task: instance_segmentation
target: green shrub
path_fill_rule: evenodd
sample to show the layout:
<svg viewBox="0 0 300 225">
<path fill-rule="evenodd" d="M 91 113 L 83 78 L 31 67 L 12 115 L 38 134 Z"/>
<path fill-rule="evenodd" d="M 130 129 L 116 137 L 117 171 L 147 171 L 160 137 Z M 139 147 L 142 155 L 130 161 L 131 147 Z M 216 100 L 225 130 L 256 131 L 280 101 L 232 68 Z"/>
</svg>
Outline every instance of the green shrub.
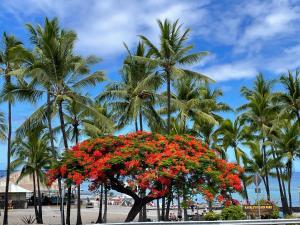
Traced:
<svg viewBox="0 0 300 225">
<path fill-rule="evenodd" d="M 262 219 L 275 219 L 279 218 L 279 215 L 280 211 L 278 206 L 276 206 L 276 204 L 272 201 L 267 200 L 263 199 L 259 200 L 260 205 L 271 205 L 273 206 L 273 210 L 271 215 L 269 216 L 262 216 Z M 258 202 L 254 203 L 257 205 L 258 205 Z"/>
<path fill-rule="evenodd" d="M 212 211 L 211 211 L 207 213 L 206 213 L 203 218 L 205 219 L 203 220 L 209 221 L 213 221 L 220 220 L 220 214 L 218 214 Z"/>
<path fill-rule="evenodd" d="M 241 206 L 239 206 L 231 205 L 231 206 L 223 208 L 222 213 L 221 211 L 221 216 L 222 220 L 239 220 L 244 219 L 246 218 L 246 214 L 244 212 Z"/>
</svg>

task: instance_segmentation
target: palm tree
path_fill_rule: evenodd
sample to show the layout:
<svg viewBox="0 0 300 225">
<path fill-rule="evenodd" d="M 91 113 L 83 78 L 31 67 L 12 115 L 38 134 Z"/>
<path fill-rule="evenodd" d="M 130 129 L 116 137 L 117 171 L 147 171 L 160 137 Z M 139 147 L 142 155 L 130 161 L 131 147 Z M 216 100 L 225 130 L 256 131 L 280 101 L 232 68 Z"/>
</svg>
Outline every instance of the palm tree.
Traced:
<svg viewBox="0 0 300 225">
<path fill-rule="evenodd" d="M 18 49 L 26 64 L 25 70 L 21 71 L 21 74 L 29 74 L 31 79 L 37 82 L 43 89 L 41 90 L 34 90 L 38 93 L 47 93 L 47 103 L 35 112 L 32 117 L 25 121 L 24 126 L 30 121 L 39 121 L 47 116 L 43 112 L 48 105 L 48 125 L 49 123 L 49 117 L 51 112 L 58 111 L 60 126 L 64 144 L 64 148 L 68 149 L 68 142 L 63 111 L 63 104 L 65 101 L 70 102 L 75 101 L 79 104 L 86 105 L 86 98 L 79 91 L 80 89 L 90 85 L 95 85 L 99 82 L 104 80 L 104 75 L 101 71 L 97 71 L 91 74 L 89 67 L 99 61 L 97 58 L 91 56 L 86 58 L 83 58 L 73 53 L 74 44 L 76 40 L 76 34 L 72 31 L 67 31 L 60 28 L 57 19 L 49 20 L 46 17 L 44 27 L 39 25 L 35 27 L 28 24 L 27 27 L 30 33 L 30 39 L 35 48 L 32 53 L 25 50 Z M 67 212 L 66 223 L 70 224 L 70 199 L 67 206 Z M 69 199 L 71 190 L 69 187 L 68 193 Z"/>
<path fill-rule="evenodd" d="M 282 125 L 278 130 L 278 131 L 277 135 L 273 137 L 274 142 L 273 142 L 275 149 L 276 147 L 277 152 L 281 157 L 286 159 L 286 163 L 285 164 L 287 176 L 289 201 L 290 213 L 292 213 L 292 203 L 291 188 L 292 174 L 293 166 L 293 162 L 295 159 L 300 157 L 300 142 L 299 137 L 300 131 L 299 127 L 298 122 L 294 122 L 285 120 L 282 124 Z"/>
<path fill-rule="evenodd" d="M 110 127 L 104 126 L 108 124 L 109 118 L 102 114 L 101 111 L 97 111 L 100 112 L 96 114 L 88 108 L 83 107 L 74 101 L 64 107 L 64 117 L 66 121 L 67 134 L 72 137 L 68 138 L 72 141 L 76 140 L 75 141 L 75 145 L 79 143 L 80 134 L 81 134 L 85 126 L 89 125 L 89 128 L 93 127 L 100 130 L 102 126 L 102 134 L 104 133 L 103 131 L 108 131 L 108 130 L 112 131 L 112 122 Z M 81 214 L 80 199 L 80 185 L 77 185 L 77 216 L 76 225 L 82 224 Z M 91 107 L 98 107 L 95 103 L 91 102 Z M 94 116 L 97 119 L 92 122 L 89 119 Z M 101 126 L 97 127 L 98 124 L 101 124 Z M 102 115 L 100 118 L 99 115 Z"/>
<path fill-rule="evenodd" d="M 136 131 L 143 130 L 143 120 L 146 119 L 149 123 L 152 121 L 158 121 L 159 117 L 154 109 L 155 91 L 160 84 L 159 74 L 153 73 L 153 67 L 148 63 L 142 63 L 134 61 L 132 53 L 128 50 L 128 56 L 125 61 L 121 72 L 122 80 L 121 82 L 113 83 L 109 84 L 104 91 L 98 96 L 98 100 L 106 102 L 106 105 L 113 114 L 112 116 L 117 123 L 116 129 L 120 129 L 132 122 L 134 122 Z M 134 56 L 147 57 L 143 43 L 139 43 Z"/>
<path fill-rule="evenodd" d="M 276 159 L 274 159 L 270 157 L 264 158 L 265 153 L 261 151 L 262 145 L 259 141 L 255 140 L 253 141 L 249 141 L 242 143 L 245 145 L 250 149 L 250 157 L 245 154 L 243 155 L 245 172 L 251 175 L 249 178 L 252 179 L 255 174 L 257 174 L 261 177 L 265 187 L 266 193 L 269 187 L 267 183 L 266 176 L 267 178 L 270 174 L 272 175 L 274 174 L 270 171 L 276 167 L 281 166 L 282 166 L 282 163 Z M 272 153 L 266 151 L 266 155 L 268 156 Z"/>
<path fill-rule="evenodd" d="M 282 103 L 282 108 L 285 112 L 288 111 L 297 118 L 299 124 L 300 126 L 300 81 L 299 72 L 297 69 L 294 76 L 290 70 L 287 75 L 282 75 L 280 78 L 281 83 L 283 84 L 286 91 L 286 92 L 280 94 L 279 99 Z"/>
<path fill-rule="evenodd" d="M 182 32 L 182 26 L 179 22 L 179 20 L 177 20 L 173 23 L 166 19 L 164 21 L 158 20 L 158 24 L 160 29 L 160 47 L 158 48 L 147 38 L 141 35 L 140 37 L 143 42 L 149 47 L 149 51 L 152 57 L 150 58 L 138 56 L 133 57 L 140 62 L 147 62 L 157 66 L 162 69 L 161 77 L 166 81 L 167 85 L 167 132 L 170 133 L 171 125 L 171 81 L 176 77 L 186 76 L 195 77 L 201 79 L 210 80 L 202 74 L 187 69 L 181 68 L 178 66 L 190 65 L 197 62 L 205 56 L 208 55 L 208 52 L 201 52 L 188 54 L 193 47 L 192 45 L 186 45 L 187 40 L 190 29 L 187 29 Z"/>
<path fill-rule="evenodd" d="M 245 153 L 244 152 L 240 147 L 241 143 L 245 141 L 246 141 L 249 136 L 249 131 L 248 127 L 243 126 L 243 125 L 238 118 L 233 122 L 229 119 L 222 121 L 222 122 L 216 132 L 216 133 L 222 135 L 221 139 L 222 145 L 226 150 L 230 147 L 234 150 L 234 152 L 237 164 L 241 166 L 241 160 L 242 160 Z M 246 183 L 245 178 L 243 174 L 242 179 L 242 180 L 244 188 L 244 194 L 247 202 L 249 201 L 248 196 Z"/>
<path fill-rule="evenodd" d="M 11 71 L 17 68 L 18 64 L 14 62 L 15 58 L 14 54 L 12 54 L 11 49 L 17 46 L 21 46 L 23 44 L 14 37 L 15 36 L 10 36 L 5 33 L 3 33 L 2 41 L 3 45 L 3 49 L 1 49 L 0 54 L 0 63 L 2 66 L 0 71 L 4 78 L 4 89 L 9 89 L 13 85 L 12 80 L 10 74 Z M 3 223 L 4 225 L 8 224 L 8 193 L 10 173 L 11 150 L 12 134 L 12 105 L 14 100 L 11 95 L 6 95 L 3 92 L 2 96 L 4 101 L 8 103 L 8 117 L 7 115 L 8 122 L 7 145 L 7 161 L 6 184 L 5 192 L 4 207 L 4 212 Z"/>
<path fill-rule="evenodd" d="M 258 137 L 262 142 L 262 154 L 265 164 L 267 160 L 267 152 L 265 143 L 267 140 L 267 135 L 272 125 L 272 120 L 276 120 L 276 113 L 278 110 L 278 106 L 273 105 L 272 103 L 274 99 L 274 95 L 271 91 L 275 81 L 272 80 L 270 81 L 265 80 L 262 74 L 257 75 L 253 89 L 248 89 L 247 87 L 243 87 L 241 90 L 243 96 L 247 99 L 247 103 L 238 108 L 239 111 L 244 111 L 240 116 L 241 121 L 248 123 L 253 133 L 260 132 Z M 269 176 L 267 171 L 264 172 L 265 178 L 267 190 L 267 197 L 269 201 L 270 199 Z"/>
<path fill-rule="evenodd" d="M 25 137 L 19 137 L 14 141 L 13 145 L 12 154 L 16 159 L 11 163 L 11 169 L 22 167 L 20 176 L 17 181 L 18 182 L 26 176 L 33 176 L 33 188 L 34 192 L 33 194 L 35 211 L 37 223 L 43 223 L 42 212 L 42 198 L 40 189 L 40 185 L 45 179 L 45 171 L 50 165 L 52 160 L 51 149 L 49 146 L 49 135 L 45 131 L 45 127 L 41 125 L 36 127 L 32 127 L 31 131 L 27 133 Z M 36 188 L 37 186 L 38 200 L 38 204 L 36 202 Z M 37 210 L 37 204 L 39 207 Z"/>
</svg>

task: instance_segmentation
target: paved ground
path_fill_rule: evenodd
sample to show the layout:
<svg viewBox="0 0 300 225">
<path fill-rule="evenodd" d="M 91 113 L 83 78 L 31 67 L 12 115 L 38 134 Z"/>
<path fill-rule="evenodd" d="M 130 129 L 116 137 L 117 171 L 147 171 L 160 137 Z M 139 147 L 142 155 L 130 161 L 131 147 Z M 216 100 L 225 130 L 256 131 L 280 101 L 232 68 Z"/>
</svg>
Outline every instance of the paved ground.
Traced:
<svg viewBox="0 0 300 225">
<path fill-rule="evenodd" d="M 108 205 L 108 222 L 123 222 L 125 219 L 131 207 L 116 206 Z M 60 224 L 60 212 L 58 207 L 54 206 L 43 206 L 43 219 L 45 224 Z M 15 209 L 9 211 L 9 224 L 18 225 L 23 224 L 21 220 L 22 217 L 31 215 L 34 216 L 34 208 L 29 208 L 27 209 Z M 96 221 L 98 214 L 98 208 L 91 208 L 87 209 L 82 206 L 82 219 L 84 224 L 93 223 Z M 147 211 L 147 217 L 153 220 L 157 220 L 157 214 L 155 209 Z M 71 208 L 71 223 L 75 225 L 77 213 L 76 212 L 76 208 Z M 2 225 L 3 217 L 3 210 L 1 210 L 0 223 Z M 176 214 L 177 216 L 177 211 Z"/>
</svg>

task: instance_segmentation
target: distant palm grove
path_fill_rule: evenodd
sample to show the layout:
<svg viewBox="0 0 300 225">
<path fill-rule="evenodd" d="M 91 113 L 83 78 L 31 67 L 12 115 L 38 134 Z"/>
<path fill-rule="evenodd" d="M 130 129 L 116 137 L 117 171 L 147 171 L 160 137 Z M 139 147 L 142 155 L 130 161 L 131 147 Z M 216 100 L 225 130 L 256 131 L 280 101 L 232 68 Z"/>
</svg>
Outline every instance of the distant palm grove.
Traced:
<svg viewBox="0 0 300 225">
<path fill-rule="evenodd" d="M 74 52 L 74 45 L 77 39 L 75 32 L 61 28 L 57 19 L 46 19 L 42 25 L 27 24 L 28 38 L 31 46 L 25 46 L 22 41 L 7 33 L 2 34 L 2 48 L 0 54 L 1 103 L 0 122 L 0 139 L 7 144 L 7 164 L 6 193 L 4 201 L 4 225 L 9 224 L 8 215 L 8 202 L 9 176 L 12 170 L 21 170 L 21 178 L 32 175 L 34 183 L 34 204 L 36 223 L 43 223 L 43 215 L 40 186 L 46 182 L 46 173 L 53 163 L 58 161 L 65 150 L 86 139 L 116 132 L 128 126 L 133 127 L 131 131 L 149 131 L 166 135 L 189 134 L 199 139 L 210 148 L 218 151 L 220 158 L 228 159 L 228 155 L 234 156 L 236 164 L 244 168 L 241 178 L 243 189 L 241 193 L 245 203 L 250 201 L 248 186 L 254 182 L 254 175 L 261 177 L 263 190 L 266 194 L 268 200 L 272 200 L 270 189 L 270 178 L 275 177 L 278 184 L 283 215 L 291 215 L 293 210 L 291 182 L 295 160 L 300 157 L 300 79 L 298 71 L 287 71 L 275 80 L 267 80 L 263 74 L 258 74 L 252 86 L 240 88 L 246 104 L 233 108 L 219 99 L 223 94 L 221 89 L 217 89 L 212 86 L 214 81 L 207 75 L 189 69 L 211 53 L 205 51 L 201 52 L 193 52 L 193 45 L 188 44 L 190 30 L 183 27 L 179 21 L 158 21 L 158 28 L 160 32 L 159 40 L 157 44 L 143 35 L 138 36 L 139 40 L 136 47 L 131 49 L 124 42 L 124 51 L 127 55 L 120 66 L 120 81 L 111 81 L 102 88 L 98 85 L 107 79 L 105 72 L 93 70 L 101 59 L 95 56 L 84 57 Z M 38 103 L 39 107 L 15 130 L 12 117 L 15 113 L 14 106 L 21 102 Z M 71 184 L 68 184 L 66 213 L 61 215 L 63 223 L 70 224 L 70 216 L 77 216 L 77 224 L 82 224 L 80 208 L 80 203 L 77 207 L 77 215 L 71 215 Z M 158 211 L 161 220 L 168 220 L 171 196 L 162 198 L 162 206 Z M 96 96 L 90 96 L 88 90 L 96 86 L 99 91 Z M 224 112 L 229 112 L 235 115 L 234 119 L 223 119 Z M 107 193 L 111 185 L 101 185 L 101 193 Z M 98 224 L 108 219 L 99 212 Z M 183 196 L 183 201 L 193 197 L 191 192 Z M 143 221 L 146 217 L 144 208 L 139 219 Z M 60 194 L 63 181 L 59 179 L 58 183 Z M 274 89 L 275 84 L 281 87 Z M 80 194 L 80 184 L 77 187 Z"/>
</svg>

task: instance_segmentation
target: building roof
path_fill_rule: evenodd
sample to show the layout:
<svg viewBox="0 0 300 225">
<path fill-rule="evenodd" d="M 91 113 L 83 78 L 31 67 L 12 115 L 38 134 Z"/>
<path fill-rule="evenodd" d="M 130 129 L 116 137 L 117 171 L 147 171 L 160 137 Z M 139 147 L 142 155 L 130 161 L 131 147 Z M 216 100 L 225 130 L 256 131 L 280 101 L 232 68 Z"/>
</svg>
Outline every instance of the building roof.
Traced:
<svg viewBox="0 0 300 225">
<path fill-rule="evenodd" d="M 32 191 L 25 189 L 15 184 L 10 183 L 9 186 L 9 193 L 32 193 Z M 6 183 L 4 182 L 0 182 L 0 193 L 5 193 L 5 189 Z"/>
</svg>

